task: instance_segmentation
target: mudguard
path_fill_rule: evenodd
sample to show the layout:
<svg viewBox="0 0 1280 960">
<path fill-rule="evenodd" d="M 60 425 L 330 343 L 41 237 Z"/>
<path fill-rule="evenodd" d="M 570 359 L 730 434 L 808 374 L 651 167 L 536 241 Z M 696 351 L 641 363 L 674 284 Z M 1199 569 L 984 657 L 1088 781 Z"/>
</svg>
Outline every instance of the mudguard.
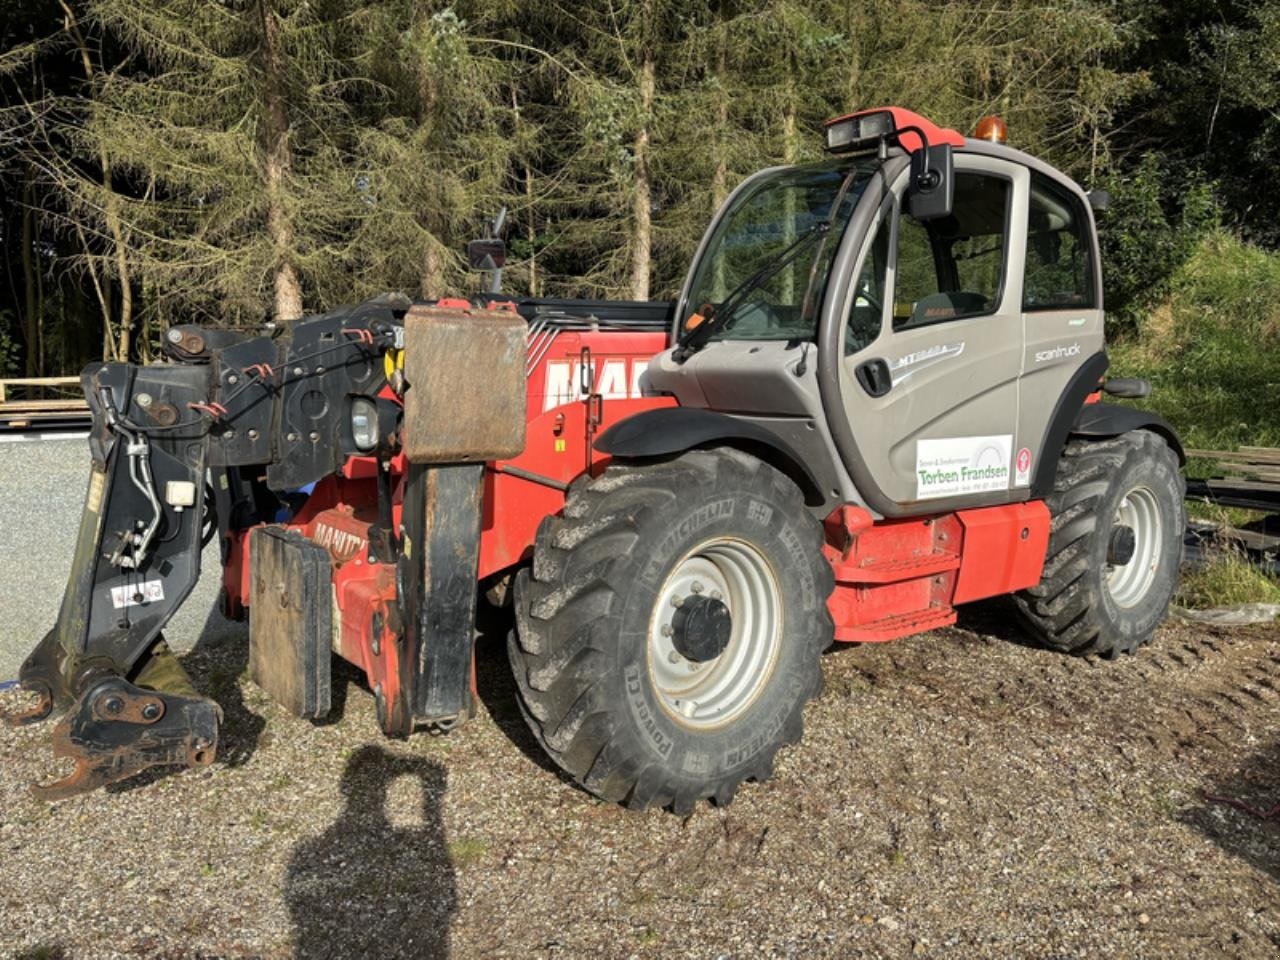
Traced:
<svg viewBox="0 0 1280 960">
<path fill-rule="evenodd" d="M 595 442 L 594 449 L 614 457 L 637 458 L 670 456 L 713 443 L 723 443 L 761 454 L 761 458 L 780 468 L 801 486 L 807 501 L 823 502 L 823 489 L 812 471 L 795 449 L 775 433 L 760 425 L 724 414 L 697 408 L 672 407 L 643 412 L 627 419 L 606 430 Z"/>
<path fill-rule="evenodd" d="M 1071 428 L 1070 435 L 1079 437 L 1110 438 L 1135 430 L 1145 429 L 1154 432 L 1163 437 L 1179 458 L 1179 463 L 1185 466 L 1186 458 L 1184 449 L 1172 426 L 1162 418 L 1148 411 L 1100 402 L 1084 405 Z"/>
</svg>

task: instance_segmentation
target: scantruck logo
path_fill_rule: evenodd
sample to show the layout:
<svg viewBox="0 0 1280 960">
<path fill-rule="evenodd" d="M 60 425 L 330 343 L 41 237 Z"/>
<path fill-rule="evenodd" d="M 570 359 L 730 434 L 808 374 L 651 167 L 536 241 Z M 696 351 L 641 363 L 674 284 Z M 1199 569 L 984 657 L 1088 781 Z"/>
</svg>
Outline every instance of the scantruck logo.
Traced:
<svg viewBox="0 0 1280 960">
<path fill-rule="evenodd" d="M 917 499 L 927 499 L 1005 489 L 1009 488 L 1012 439 L 1011 435 L 947 438 L 918 441 L 916 461 Z"/>
</svg>

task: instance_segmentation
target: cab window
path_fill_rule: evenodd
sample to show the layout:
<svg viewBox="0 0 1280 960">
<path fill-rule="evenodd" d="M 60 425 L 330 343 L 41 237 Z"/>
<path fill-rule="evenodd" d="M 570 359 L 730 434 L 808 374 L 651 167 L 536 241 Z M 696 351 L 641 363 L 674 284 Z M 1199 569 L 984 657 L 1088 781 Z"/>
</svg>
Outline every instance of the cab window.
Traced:
<svg viewBox="0 0 1280 960">
<path fill-rule="evenodd" d="M 1024 310 L 1028 312 L 1095 307 L 1093 250 L 1088 229 L 1088 219 L 1082 204 L 1075 195 L 1040 174 L 1033 173 L 1031 183 L 1024 288 Z"/>
<path fill-rule="evenodd" d="M 952 213 L 947 217 L 921 222 L 903 211 L 899 218 L 894 301 L 894 330 L 902 330 L 993 313 L 999 306 L 1006 268 L 1011 181 L 999 176 L 959 171 L 956 175 Z"/>
<path fill-rule="evenodd" d="M 863 349 L 874 341 L 881 331 L 888 258 L 893 217 L 885 216 L 880 224 L 856 282 L 845 333 L 844 354 L 849 356 Z"/>
</svg>

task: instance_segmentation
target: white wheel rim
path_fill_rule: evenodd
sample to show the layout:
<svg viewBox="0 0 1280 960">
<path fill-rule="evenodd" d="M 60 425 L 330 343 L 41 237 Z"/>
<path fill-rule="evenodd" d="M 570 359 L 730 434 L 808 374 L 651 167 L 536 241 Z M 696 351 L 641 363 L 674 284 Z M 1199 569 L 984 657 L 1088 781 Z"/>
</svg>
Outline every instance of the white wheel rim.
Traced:
<svg viewBox="0 0 1280 960">
<path fill-rule="evenodd" d="M 1143 486 L 1132 489 L 1121 499 L 1113 521 L 1113 527 L 1123 525 L 1132 529 L 1134 536 L 1134 548 L 1132 556 L 1127 563 L 1108 565 L 1106 580 L 1108 591 L 1117 606 L 1128 608 L 1136 605 L 1146 596 L 1154 580 L 1159 563 L 1163 538 L 1163 524 L 1158 502 L 1154 492 Z"/>
<path fill-rule="evenodd" d="M 781 595 L 774 572 L 763 555 L 747 542 L 731 538 L 716 538 L 699 545 L 678 562 L 662 586 L 650 622 L 648 648 L 649 673 L 661 705 L 679 724 L 700 729 L 719 727 L 733 720 L 757 700 L 774 669 L 781 643 Z M 719 656 L 699 663 L 686 658 L 675 648 L 673 623 L 678 607 L 686 598 L 700 594 L 725 603 L 732 621 L 728 642 Z"/>
</svg>

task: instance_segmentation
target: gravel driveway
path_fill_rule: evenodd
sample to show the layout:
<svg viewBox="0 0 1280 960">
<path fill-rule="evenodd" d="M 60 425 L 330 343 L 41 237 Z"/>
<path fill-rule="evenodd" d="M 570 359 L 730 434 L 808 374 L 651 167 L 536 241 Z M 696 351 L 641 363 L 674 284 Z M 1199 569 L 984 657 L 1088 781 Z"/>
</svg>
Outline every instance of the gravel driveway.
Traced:
<svg viewBox="0 0 1280 960">
<path fill-rule="evenodd" d="M 960 626 L 887 645 L 835 650 L 824 659 L 825 693 L 807 709 L 805 741 L 781 754 L 776 780 L 743 788 L 728 809 L 703 804 L 687 819 L 660 812 L 631 813 L 583 794 L 546 765 L 517 712 L 498 629 L 480 646 L 480 715 L 454 735 L 388 742 L 377 731 L 371 696 L 348 670 L 337 674 L 334 722 L 317 725 L 286 716 L 246 678 L 243 631 L 195 626 L 187 669 L 226 709 L 223 756 L 206 772 L 155 776 L 49 806 L 32 800 L 25 784 L 52 774 L 47 726 L 0 732 L 0 955 L 15 957 L 745 958 L 750 957 L 1275 957 L 1280 954 L 1280 824 L 1209 797 L 1234 798 L 1261 810 L 1280 804 L 1280 628 L 1164 627 L 1151 647 L 1114 663 L 1065 658 L 1020 644 L 1006 606 L 997 602 L 967 613 Z M 7 559 L 0 581 L 17 596 L 2 625 L 26 650 L 33 621 L 49 620 L 65 575 L 52 556 L 71 534 L 42 526 L 20 542 L 12 523 L 40 524 L 38 500 L 12 497 L 11 451 L 0 450 L 4 546 L 26 543 L 42 560 L 29 571 Z M 32 450 L 47 485 L 46 510 L 79 502 L 79 478 L 49 451 Z M 0 708 L 19 702 L 12 692 L 0 694 Z"/>
</svg>

